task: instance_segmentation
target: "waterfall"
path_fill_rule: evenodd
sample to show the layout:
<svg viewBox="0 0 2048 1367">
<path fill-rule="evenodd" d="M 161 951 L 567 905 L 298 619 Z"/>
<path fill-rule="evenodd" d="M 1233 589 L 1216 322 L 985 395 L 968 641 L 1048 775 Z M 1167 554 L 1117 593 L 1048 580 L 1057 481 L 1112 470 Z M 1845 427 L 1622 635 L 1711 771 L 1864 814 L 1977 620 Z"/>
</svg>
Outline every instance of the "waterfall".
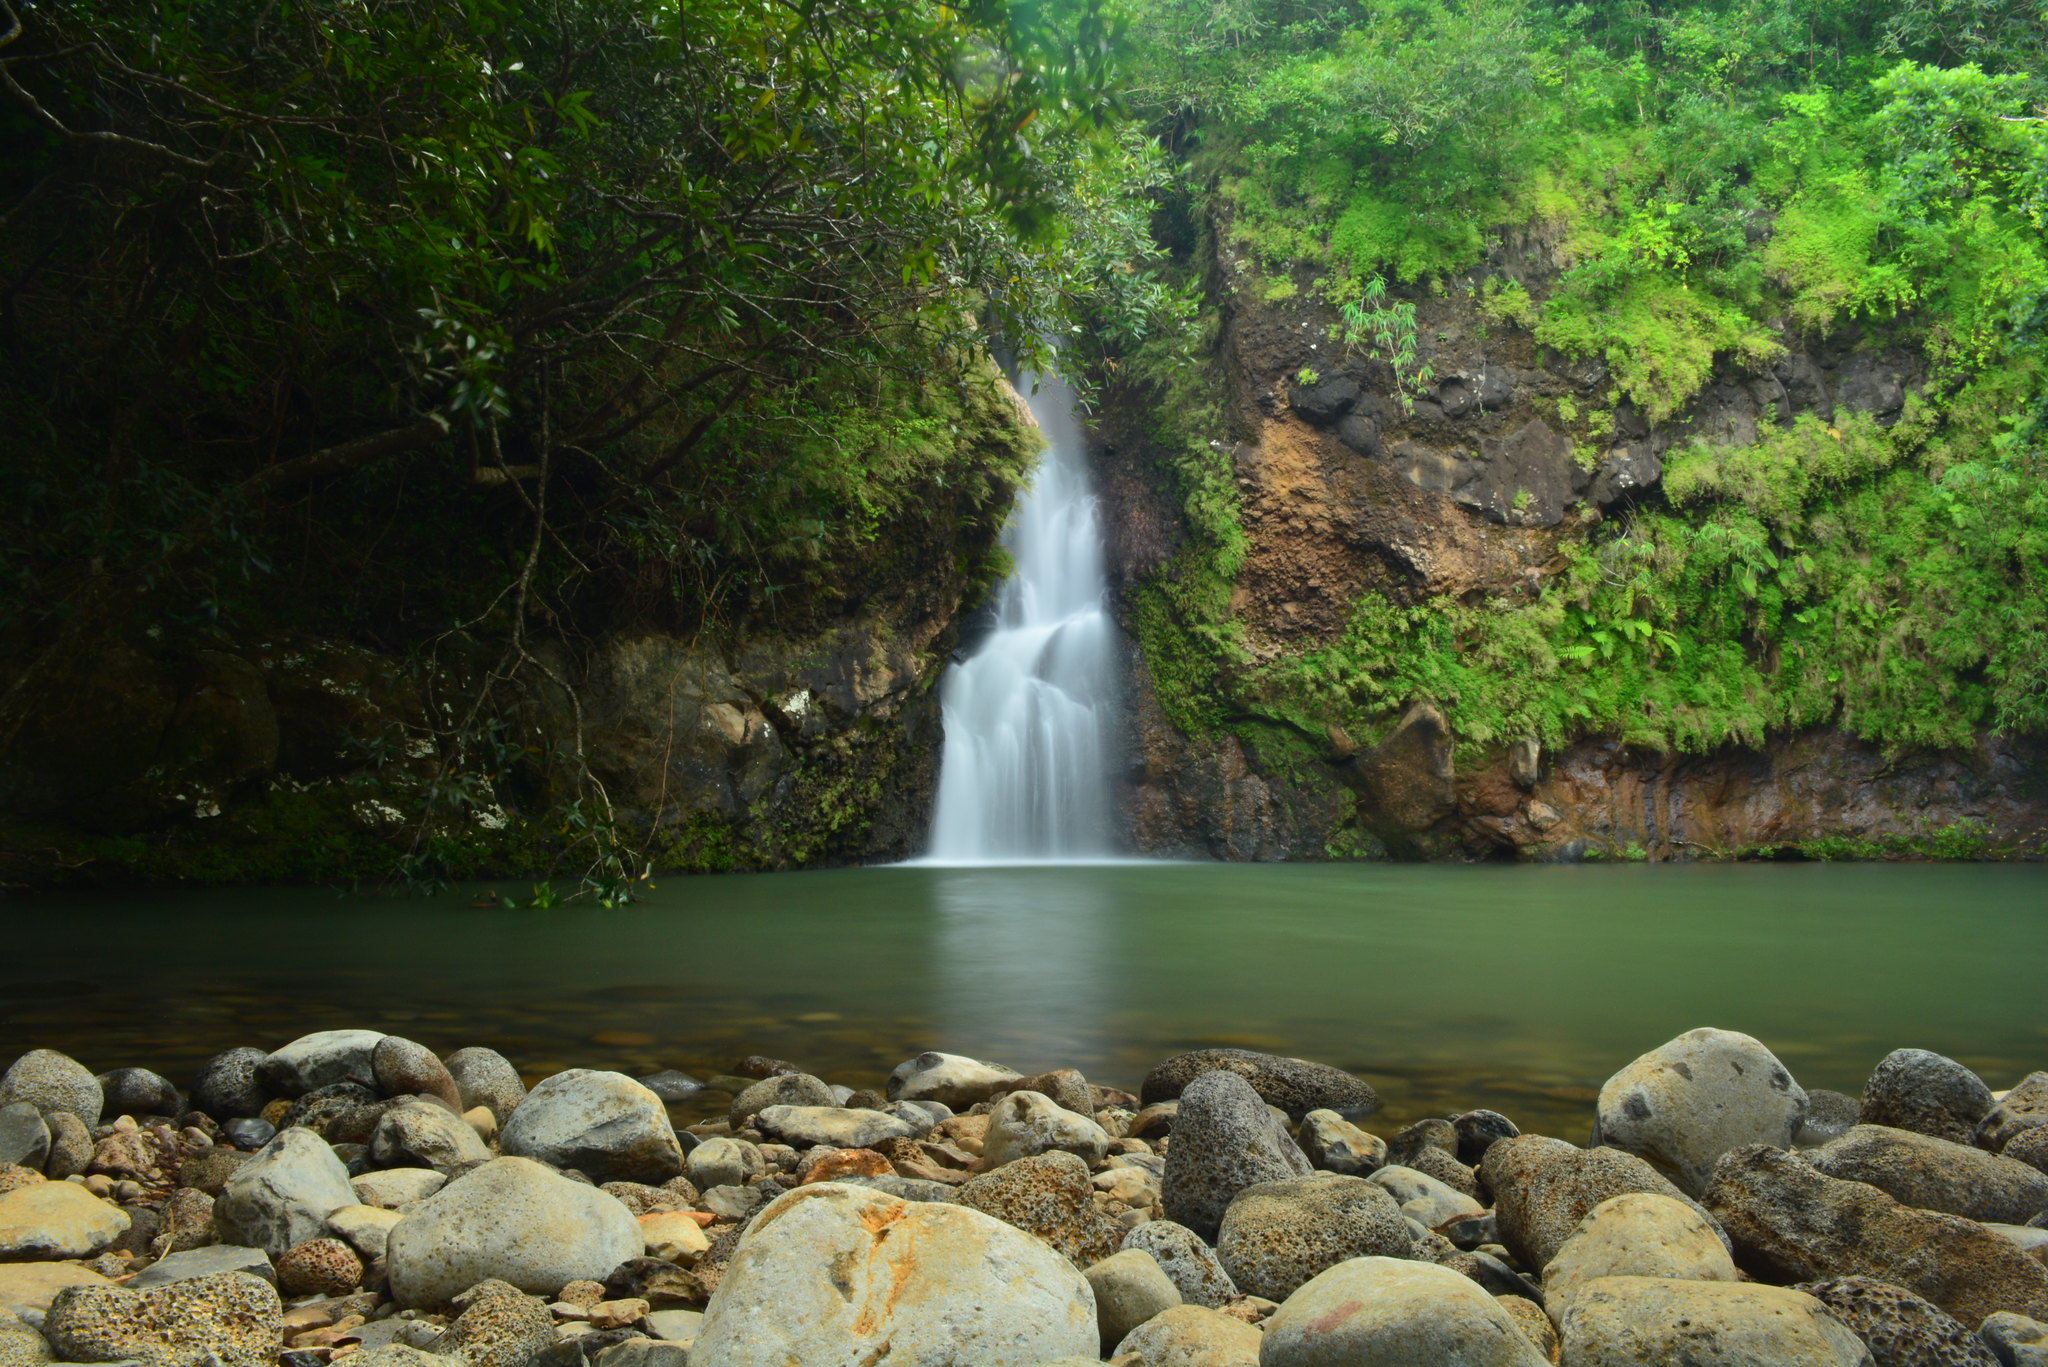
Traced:
<svg viewBox="0 0 2048 1367">
<path fill-rule="evenodd" d="M 1118 682 L 1097 513 L 1071 390 L 1055 378 L 1026 373 L 1019 383 L 1048 445 L 1002 539 L 1016 567 L 998 592 L 994 629 L 974 654 L 951 669 L 941 685 L 944 744 L 928 860 L 945 863 L 1052 861 L 1113 857 L 1116 852 L 1108 774 Z"/>
</svg>

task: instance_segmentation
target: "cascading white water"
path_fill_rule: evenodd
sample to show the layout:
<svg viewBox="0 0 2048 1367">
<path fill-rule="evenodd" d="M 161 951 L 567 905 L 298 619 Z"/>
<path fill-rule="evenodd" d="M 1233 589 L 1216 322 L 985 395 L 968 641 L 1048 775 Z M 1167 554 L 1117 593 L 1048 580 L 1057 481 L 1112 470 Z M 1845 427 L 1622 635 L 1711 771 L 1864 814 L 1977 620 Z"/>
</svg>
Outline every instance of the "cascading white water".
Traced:
<svg viewBox="0 0 2048 1367">
<path fill-rule="evenodd" d="M 1016 569 L 998 592 L 994 630 L 973 655 L 950 670 L 941 687 L 944 744 L 928 860 L 959 863 L 1106 858 L 1116 853 L 1107 768 L 1118 683 L 1097 509 L 1071 390 L 1054 377 L 1025 374 L 1019 384 L 1048 443 L 1040 464 L 1003 537 Z"/>
</svg>

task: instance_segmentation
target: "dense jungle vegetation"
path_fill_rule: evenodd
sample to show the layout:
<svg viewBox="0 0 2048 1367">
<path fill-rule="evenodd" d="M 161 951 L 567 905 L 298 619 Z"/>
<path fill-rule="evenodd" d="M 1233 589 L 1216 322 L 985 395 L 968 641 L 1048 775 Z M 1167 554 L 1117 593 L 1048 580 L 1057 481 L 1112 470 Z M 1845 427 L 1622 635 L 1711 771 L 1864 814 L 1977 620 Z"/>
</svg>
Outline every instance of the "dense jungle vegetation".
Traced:
<svg viewBox="0 0 2048 1367">
<path fill-rule="evenodd" d="M 660 6 L 599 0 L 0 2 L 0 749 L 110 632 L 315 629 L 465 672 L 468 702 L 440 739 L 444 777 L 478 773 L 498 690 L 552 669 L 541 639 L 575 645 L 627 620 L 715 636 L 830 614 L 856 602 L 922 518 L 996 518 L 1030 457 L 991 391 L 990 346 L 1044 361 L 1051 339 L 1112 398 L 1149 405 L 1190 529 L 1174 563 L 1135 592 L 1134 620 L 1171 716 L 1201 734 L 1250 709 L 1314 730 L 1425 696 L 1449 703 L 1468 743 L 1601 732 L 1690 750 L 1829 720 L 1886 743 L 1960 744 L 1983 726 L 2048 732 L 2048 486 L 2043 479 L 2048 310 L 2048 11 L 2036 0 L 1760 0 L 1548 6 L 1520 0 L 687 0 Z M 1228 606 L 1243 546 L 1213 369 L 1219 239 L 1243 250 L 1266 299 L 1312 298 L 1414 379 L 1413 301 L 1458 293 L 1562 355 L 1604 359 L 1613 390 L 1557 420 L 1596 449 L 1625 401 L 1658 418 L 1680 412 L 1717 366 L 1766 365 L 1788 336 L 1848 328 L 1925 349 L 1930 379 L 1896 423 L 1798 421 L 1748 448 L 1672 451 L 1661 495 L 1567 543 L 1570 571 L 1533 603 L 1364 598 L 1341 641 L 1254 664 Z M 1540 298 L 1483 268 L 1489 239 L 1536 223 L 1557 238 L 1567 268 Z"/>
<path fill-rule="evenodd" d="M 1522 328 L 1561 356 L 1604 360 L 1612 384 L 1589 405 L 1563 401 L 1554 421 L 1593 455 L 1614 439 L 1614 408 L 1628 402 L 1655 421 L 1680 413 L 1716 369 L 1763 369 L 1793 337 L 1837 333 L 1925 350 L 1929 380 L 1890 426 L 1862 414 L 1770 427 L 1748 448 L 1674 447 L 1660 494 L 1564 545 L 1569 567 L 1537 600 L 1469 603 L 1365 594 L 1343 639 L 1254 666 L 1227 609 L 1244 542 L 1214 407 L 1153 341 L 1132 368 L 1173 400 L 1158 407 L 1196 539 L 1142 595 L 1138 618 L 1169 709 L 1191 731 L 1243 726 L 1246 708 L 1310 732 L 1420 696 L 1449 704 L 1467 744 L 1606 733 L 1668 751 L 1762 742 L 1770 730 L 1830 722 L 1885 744 L 1963 745 L 1982 727 L 2048 731 L 2048 486 L 2043 477 L 2044 360 L 2048 360 L 2048 10 L 2035 3 L 1936 1 L 1543 6 L 1477 1 L 1378 5 L 1154 4 L 1136 15 L 1132 90 L 1182 164 L 1188 212 L 1242 250 L 1256 295 L 1322 300 L 1348 335 L 1418 380 L 1413 300 L 1468 297 L 1496 326 Z M 1542 298 L 1481 263 L 1490 238 L 1533 225 L 1554 240 L 1564 269 Z"/>
</svg>

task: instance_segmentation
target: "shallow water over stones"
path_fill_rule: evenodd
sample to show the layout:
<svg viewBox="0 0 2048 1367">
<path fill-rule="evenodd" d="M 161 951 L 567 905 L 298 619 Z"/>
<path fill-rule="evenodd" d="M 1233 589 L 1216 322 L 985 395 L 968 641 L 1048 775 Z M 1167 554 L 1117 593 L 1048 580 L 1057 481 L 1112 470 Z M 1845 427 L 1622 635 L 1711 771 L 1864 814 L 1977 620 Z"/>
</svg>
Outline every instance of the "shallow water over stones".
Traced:
<svg viewBox="0 0 2048 1367">
<path fill-rule="evenodd" d="M 664 880 L 647 903 L 618 911 L 472 909 L 470 891 L 425 901 L 298 888 L 17 897 L 5 903 L 8 949 L 0 968 L 0 1058 L 51 1045 L 97 1069 L 140 1064 L 184 1087 L 212 1052 L 338 1026 L 398 1031 L 441 1052 L 482 1043 L 505 1052 L 533 1080 L 568 1067 L 723 1074 L 745 1053 L 790 1059 L 834 1082 L 877 1087 L 895 1063 L 932 1047 L 997 1060 L 1027 1073 L 1064 1065 L 1132 1091 L 1156 1061 L 1184 1049 L 1230 1044 L 1318 1059 L 1364 1076 L 1383 1098 L 1376 1124 L 1492 1106 L 1531 1129 L 1584 1141 L 1597 1085 L 1653 1041 L 1708 1021 L 1762 1038 L 1807 1085 L 1858 1091 L 1875 1062 L 1901 1044 L 1940 1050 L 2004 1087 L 2042 1063 L 2048 1030 L 2031 1008 L 2048 948 L 2048 868 L 1989 866 L 1514 867 L 1135 864 L 973 869 L 902 868 Z M 679 1118 L 724 1111 L 731 1095 L 710 1091 L 673 1108 Z"/>
</svg>

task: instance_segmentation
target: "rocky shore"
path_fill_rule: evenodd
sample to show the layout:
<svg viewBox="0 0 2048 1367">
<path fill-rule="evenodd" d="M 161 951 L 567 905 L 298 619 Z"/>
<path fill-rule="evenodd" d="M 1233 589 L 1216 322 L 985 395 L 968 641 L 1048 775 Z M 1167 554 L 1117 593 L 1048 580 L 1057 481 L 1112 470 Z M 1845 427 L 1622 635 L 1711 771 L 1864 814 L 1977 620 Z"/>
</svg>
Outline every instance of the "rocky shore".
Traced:
<svg viewBox="0 0 2048 1367">
<path fill-rule="evenodd" d="M 184 1091 L 146 1069 L 91 1070 L 47 1048 L 14 1060 L 0 1093 L 0 1367 L 60 1362 L 176 1367 L 575 1367 L 1071 1367 L 1511 1367 L 1688 1364 L 1692 1367 L 2048 1367 L 2048 1071 L 1999 1093 L 1953 1059 L 1905 1048 L 1878 1062 L 1861 1098 L 1803 1088 L 1764 1044 L 1741 1033 L 1700 1028 L 1641 1055 L 1601 1088 L 1591 1148 L 1521 1131 L 1508 1116 L 1481 1109 L 1374 1134 L 1372 1088 L 1330 1066 L 1236 1049 L 1206 1049 L 1160 1062 L 1133 1095 L 1062 1068 L 1027 1077 L 997 1064 L 931 1051 L 856 1089 L 756 1055 L 719 1078 L 567 1070 L 527 1086 L 510 1060 L 485 1047 L 448 1054 L 371 1030 L 337 1030 L 215 1056 Z M 677 1127 L 670 1106 L 728 1094 L 724 1117 Z"/>
</svg>

